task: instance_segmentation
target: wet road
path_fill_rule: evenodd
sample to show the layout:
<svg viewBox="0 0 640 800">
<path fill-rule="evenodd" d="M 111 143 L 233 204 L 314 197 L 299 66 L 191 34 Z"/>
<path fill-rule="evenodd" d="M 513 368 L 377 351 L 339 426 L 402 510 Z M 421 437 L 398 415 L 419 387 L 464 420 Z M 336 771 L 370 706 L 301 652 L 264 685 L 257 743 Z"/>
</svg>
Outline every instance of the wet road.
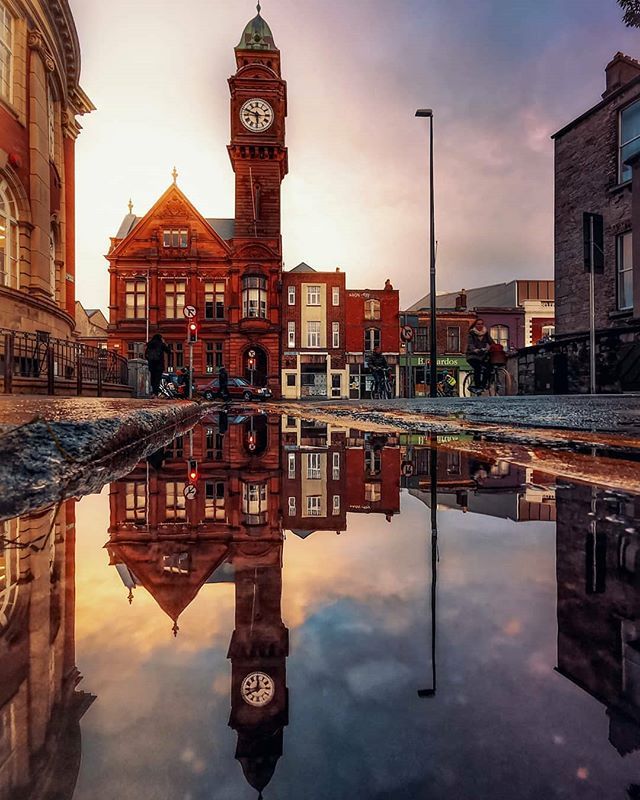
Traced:
<svg viewBox="0 0 640 800">
<path fill-rule="evenodd" d="M 0 721 L 0 797 L 54 797 L 64 800 L 252 798 L 366 800 L 635 799 L 640 778 L 640 684 L 637 654 L 640 631 L 640 496 L 569 482 L 504 461 L 436 448 L 411 435 L 338 428 L 293 418 L 242 414 L 210 415 L 96 494 L 3 523 L 0 580 Z M 195 461 L 194 499 L 184 499 L 189 461 Z"/>
</svg>

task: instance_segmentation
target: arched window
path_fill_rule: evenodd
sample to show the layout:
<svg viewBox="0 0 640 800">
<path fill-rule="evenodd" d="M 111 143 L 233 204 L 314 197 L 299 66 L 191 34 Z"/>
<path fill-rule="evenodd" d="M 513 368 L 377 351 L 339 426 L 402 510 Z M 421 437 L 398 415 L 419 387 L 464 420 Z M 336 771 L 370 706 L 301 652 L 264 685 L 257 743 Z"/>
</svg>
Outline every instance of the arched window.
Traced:
<svg viewBox="0 0 640 800">
<path fill-rule="evenodd" d="M 509 330 L 508 326 L 500 325 L 496 325 L 490 328 L 490 335 L 493 340 L 497 343 L 503 346 L 503 348 L 508 349 L 509 345 Z"/>
<path fill-rule="evenodd" d="M 15 289 L 19 289 L 18 256 L 18 231 L 17 206 L 6 181 L 0 177 L 0 285 Z"/>
<path fill-rule="evenodd" d="M 259 276 L 247 276 L 243 278 L 243 290 L 242 294 L 243 302 L 243 318 L 267 318 L 267 282 L 266 278 Z"/>
<path fill-rule="evenodd" d="M 366 300 L 364 305 L 365 311 L 365 319 L 370 320 L 380 320 L 380 301 L 373 299 L 369 300 Z"/>
<path fill-rule="evenodd" d="M 381 337 L 380 329 L 374 328 L 369 328 L 365 330 L 364 347 L 364 352 L 369 352 L 373 351 L 376 347 L 380 347 Z"/>
</svg>

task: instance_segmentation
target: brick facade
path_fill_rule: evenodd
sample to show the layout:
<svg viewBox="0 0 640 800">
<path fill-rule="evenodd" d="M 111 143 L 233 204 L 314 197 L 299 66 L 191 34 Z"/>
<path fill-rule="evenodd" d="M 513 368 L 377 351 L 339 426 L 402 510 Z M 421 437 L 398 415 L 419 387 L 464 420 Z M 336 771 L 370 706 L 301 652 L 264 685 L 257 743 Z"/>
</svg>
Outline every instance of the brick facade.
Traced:
<svg viewBox="0 0 640 800">
<path fill-rule="evenodd" d="M 584 270 L 583 237 L 583 212 L 601 214 L 604 219 L 604 273 L 596 276 L 596 327 L 600 329 L 614 327 L 634 315 L 640 315 L 640 308 L 620 311 L 617 300 L 617 237 L 631 230 L 632 187 L 630 181 L 621 181 L 619 151 L 620 111 L 640 98 L 640 63 L 618 53 L 607 67 L 607 88 L 600 103 L 555 134 L 555 264 L 557 335 L 562 336 L 589 330 L 589 276 Z M 634 283 L 640 282 L 640 264 L 635 264 Z"/>
<path fill-rule="evenodd" d="M 174 370 L 189 363 L 185 321 L 181 309 L 192 304 L 198 312 L 199 340 L 192 350 L 195 380 L 211 377 L 223 363 L 231 375 L 247 378 L 259 385 L 268 385 L 278 395 L 280 378 L 282 247 L 280 229 L 280 185 L 288 169 L 285 141 L 286 85 L 280 74 L 280 56 L 267 25 L 259 15 L 246 26 L 249 31 L 235 51 L 237 71 L 230 79 L 231 141 L 228 150 L 236 178 L 236 204 L 234 220 L 205 219 L 174 182 L 143 218 L 127 215 L 107 257 L 110 263 L 110 344 L 129 356 L 142 355 L 146 338 L 160 331 L 172 350 L 167 367 Z M 261 130 L 244 108 L 254 97 L 270 107 L 271 121 Z"/>
<path fill-rule="evenodd" d="M 0 327 L 67 338 L 73 334 L 75 310 L 75 141 L 81 128 L 75 118 L 95 109 L 79 85 L 80 51 L 74 22 L 66 2 L 59 0 L 28 2 L 17 0 L 6 7 L 10 17 L 8 34 L 11 40 L 11 60 L 8 85 L 0 85 L 0 198 L 3 210 L 2 223 L 5 233 L 0 250 Z"/>
</svg>

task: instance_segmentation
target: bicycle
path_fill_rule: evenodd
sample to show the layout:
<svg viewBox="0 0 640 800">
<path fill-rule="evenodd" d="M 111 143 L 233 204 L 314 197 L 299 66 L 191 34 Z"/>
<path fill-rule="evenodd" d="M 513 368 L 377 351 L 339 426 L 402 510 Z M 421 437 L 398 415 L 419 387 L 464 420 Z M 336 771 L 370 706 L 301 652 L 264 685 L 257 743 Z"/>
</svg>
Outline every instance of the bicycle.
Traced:
<svg viewBox="0 0 640 800">
<path fill-rule="evenodd" d="M 371 395 L 373 399 L 392 399 L 394 395 L 393 385 L 387 370 L 384 370 L 378 382 L 379 389 L 374 385 Z"/>
<path fill-rule="evenodd" d="M 478 389 L 475 384 L 475 377 L 474 372 L 469 372 L 465 377 L 463 383 L 463 396 L 466 397 L 480 396 L 486 392 L 491 396 L 510 396 L 513 392 L 513 378 L 504 365 L 490 365 L 489 376 L 487 386 L 483 389 Z"/>
</svg>

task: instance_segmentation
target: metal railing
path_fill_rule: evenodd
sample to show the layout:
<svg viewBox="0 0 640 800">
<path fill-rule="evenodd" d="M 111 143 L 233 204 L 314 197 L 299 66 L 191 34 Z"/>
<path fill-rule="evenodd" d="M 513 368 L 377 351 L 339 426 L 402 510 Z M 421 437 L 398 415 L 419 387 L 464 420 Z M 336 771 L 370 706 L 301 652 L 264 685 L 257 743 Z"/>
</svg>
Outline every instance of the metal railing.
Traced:
<svg viewBox="0 0 640 800">
<path fill-rule="evenodd" d="M 56 339 L 43 332 L 31 333 L 0 328 L 0 374 L 4 380 L 4 394 L 12 394 L 17 379 L 31 380 L 46 385 L 47 393 L 53 395 L 57 385 L 69 389 L 74 382 L 76 394 L 81 395 L 85 386 L 93 388 L 100 397 L 105 384 L 113 386 L 129 386 L 127 359 L 112 351 L 68 340 Z"/>
</svg>

